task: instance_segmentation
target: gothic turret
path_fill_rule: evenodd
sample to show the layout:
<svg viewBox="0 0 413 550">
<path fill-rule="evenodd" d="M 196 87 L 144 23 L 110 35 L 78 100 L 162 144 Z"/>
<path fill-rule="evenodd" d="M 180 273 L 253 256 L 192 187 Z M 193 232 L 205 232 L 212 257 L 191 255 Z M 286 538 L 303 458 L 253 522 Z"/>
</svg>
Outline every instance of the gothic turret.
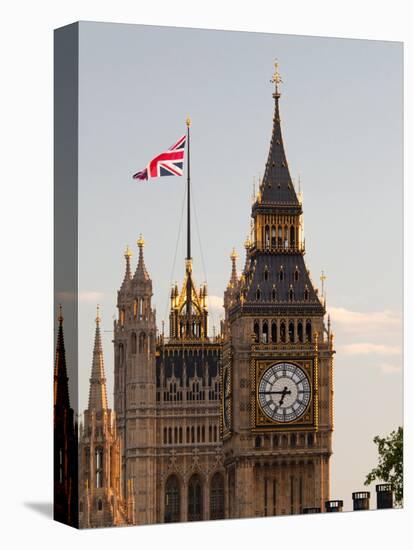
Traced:
<svg viewBox="0 0 413 550">
<path fill-rule="evenodd" d="M 275 304 L 286 311 L 291 311 L 298 306 L 306 308 L 308 312 L 321 313 L 325 310 L 314 288 L 304 261 L 304 244 L 302 234 L 302 206 L 295 191 L 288 167 L 281 130 L 279 101 L 281 95 L 279 89 L 281 79 L 277 65 L 272 81 L 275 85 L 273 96 L 275 102 L 272 135 L 264 176 L 252 207 L 253 231 L 253 240 L 248 245 L 246 252 L 246 264 L 241 282 L 238 302 L 236 306 L 246 308 L 251 312 L 255 311 L 260 312 L 273 308 Z"/>
<path fill-rule="evenodd" d="M 108 406 L 106 388 L 106 379 L 104 369 L 103 351 L 102 346 L 100 328 L 99 306 L 98 305 L 97 310 L 95 337 L 90 385 L 88 408 L 89 410 L 102 411 L 106 410 Z"/>
<path fill-rule="evenodd" d="M 114 412 L 108 407 L 102 343 L 101 339 L 99 306 L 97 309 L 95 336 L 92 364 L 88 407 L 84 412 L 84 424 L 80 433 L 79 450 L 79 519 L 80 527 L 100 527 L 116 525 L 122 525 L 134 522 L 132 503 L 127 502 L 122 494 L 121 475 L 121 442 L 117 432 Z M 126 495 L 128 501 L 131 495 Z"/>
<path fill-rule="evenodd" d="M 149 457 L 152 452 L 156 433 L 154 408 L 156 397 L 156 376 L 155 357 L 156 335 L 156 314 L 152 306 L 152 281 L 145 264 L 144 255 L 145 242 L 141 234 L 137 240 L 138 250 L 138 260 L 134 274 L 125 290 L 123 284 L 118 293 L 118 318 L 114 323 L 115 376 L 114 391 L 114 399 L 118 431 L 123 451 L 122 471 L 123 487 L 122 493 L 128 499 L 132 494 L 138 503 L 138 494 L 147 484 L 152 487 L 154 475 L 149 466 Z M 155 504 L 153 498 L 149 498 L 137 508 L 135 522 L 140 523 L 154 522 Z M 148 454 L 139 472 L 135 472 L 133 464 L 127 465 L 125 455 L 130 453 L 133 455 L 138 447 L 144 447 Z M 139 429 L 126 432 L 137 423 L 138 410 L 139 412 Z M 134 477 L 136 483 L 127 483 Z M 132 509 L 130 501 L 127 509 Z M 129 269 L 127 262 L 126 273 Z"/>
<path fill-rule="evenodd" d="M 78 526 L 77 477 L 77 428 L 74 416 L 74 411 L 70 404 L 63 326 L 62 308 L 59 306 L 58 326 L 55 355 L 54 376 L 54 492 L 54 520 L 76 527 Z"/>
<path fill-rule="evenodd" d="M 304 244 L 302 234 L 302 206 L 292 182 L 285 153 L 280 122 L 280 76 L 277 63 L 272 81 L 275 85 L 273 96 L 275 102 L 271 143 L 264 175 L 252 206 L 251 216 L 253 221 L 252 242 L 247 241 L 245 266 L 234 298 L 228 309 L 221 373 L 222 401 L 222 436 L 231 506 L 229 517 L 299 513 L 309 507 L 321 507 L 329 497 L 329 458 L 331 454 L 332 412 L 332 336 L 323 321 L 325 310 L 312 283 L 304 261 Z M 296 460 L 298 446 L 300 461 Z"/>
<path fill-rule="evenodd" d="M 63 318 L 61 305 L 59 307 L 58 328 L 55 357 L 54 376 L 54 406 L 61 409 L 70 409 L 70 405 L 68 385 L 68 380 L 66 362 L 63 328 Z"/>
</svg>

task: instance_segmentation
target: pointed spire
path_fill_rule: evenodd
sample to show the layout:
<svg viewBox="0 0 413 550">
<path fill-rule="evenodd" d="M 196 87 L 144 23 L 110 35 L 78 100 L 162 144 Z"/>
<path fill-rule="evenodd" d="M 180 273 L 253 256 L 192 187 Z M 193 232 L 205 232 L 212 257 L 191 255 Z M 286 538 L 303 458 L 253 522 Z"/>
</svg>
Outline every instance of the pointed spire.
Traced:
<svg viewBox="0 0 413 550">
<path fill-rule="evenodd" d="M 279 86 L 282 81 L 278 68 L 278 63 L 276 60 L 275 65 L 275 71 L 271 82 L 275 84 L 275 89 L 273 95 L 275 102 L 272 135 L 269 152 L 264 175 L 260 189 L 261 203 L 293 204 L 298 206 L 299 202 L 292 181 L 289 170 L 284 147 L 281 129 L 279 105 L 279 99 L 281 95 L 279 90 Z"/>
<path fill-rule="evenodd" d="M 134 276 L 135 280 L 143 281 L 147 281 L 150 279 L 144 261 L 143 250 L 145 242 L 141 233 L 138 240 L 137 239 L 137 244 L 139 248 L 139 255 L 137 267 Z"/>
<path fill-rule="evenodd" d="M 88 409 L 91 410 L 101 411 L 108 408 L 106 386 L 106 381 L 104 368 L 103 351 L 101 338 L 100 325 L 99 304 L 97 307 L 97 315 L 95 320 L 96 324 L 94 348 L 90 383 L 89 400 Z"/>
<path fill-rule="evenodd" d="M 232 263 L 232 268 L 231 275 L 229 283 L 229 287 L 235 288 L 238 283 L 238 279 L 236 262 L 238 257 L 238 255 L 236 252 L 235 248 L 233 248 L 230 258 Z"/>
<path fill-rule="evenodd" d="M 129 247 L 129 245 L 127 245 L 125 250 L 124 255 L 126 262 L 125 276 L 124 279 L 125 282 L 130 280 L 132 276 L 131 275 L 131 271 L 130 260 L 132 256 L 132 253 Z"/>
<path fill-rule="evenodd" d="M 55 357 L 54 378 L 54 405 L 60 408 L 70 408 L 70 403 L 68 387 L 68 381 L 65 351 L 63 328 L 63 322 L 62 307 L 59 303 L 58 328 Z"/>
</svg>

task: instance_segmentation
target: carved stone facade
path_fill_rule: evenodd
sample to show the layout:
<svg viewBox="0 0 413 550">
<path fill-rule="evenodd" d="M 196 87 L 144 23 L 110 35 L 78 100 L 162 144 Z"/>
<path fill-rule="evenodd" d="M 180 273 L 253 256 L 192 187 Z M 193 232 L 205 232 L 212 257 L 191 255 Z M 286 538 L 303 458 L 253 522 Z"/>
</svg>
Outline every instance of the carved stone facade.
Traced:
<svg viewBox="0 0 413 550">
<path fill-rule="evenodd" d="M 128 480 L 127 489 L 123 494 L 121 484 L 121 444 L 117 431 L 114 413 L 108 408 L 102 346 L 100 330 L 100 319 L 97 315 L 96 322 L 96 330 L 90 386 L 88 409 L 84 411 L 84 425 L 80 427 L 79 454 L 79 524 L 80 528 L 118 526 L 135 523 L 134 498 L 132 480 Z M 122 497 L 126 493 L 126 499 Z"/>
<path fill-rule="evenodd" d="M 169 339 L 156 333 L 156 314 L 152 306 L 152 282 L 144 262 L 142 237 L 138 240 L 139 257 L 135 273 L 131 273 L 131 252 L 127 248 L 125 276 L 117 295 L 118 318 L 114 324 L 115 385 L 114 394 L 117 428 L 121 440 L 123 495 L 128 481 L 132 482 L 136 524 L 303 513 L 308 508 L 322 508 L 329 497 L 329 464 L 333 423 L 333 338 L 329 324 L 324 325 L 325 301 L 314 287 L 304 261 L 305 245 L 302 235 L 302 205 L 291 180 L 282 140 L 279 109 L 279 76 L 277 70 L 274 79 L 276 85 L 273 133 L 265 174 L 252 208 L 253 229 L 245 244 L 246 260 L 241 277 L 237 275 L 235 250 L 231 256 L 232 272 L 224 297 L 225 316 L 219 337 L 208 337 L 207 285 L 197 290 L 193 281 L 189 231 L 185 275 L 181 291 L 174 284 L 171 294 Z"/>
</svg>

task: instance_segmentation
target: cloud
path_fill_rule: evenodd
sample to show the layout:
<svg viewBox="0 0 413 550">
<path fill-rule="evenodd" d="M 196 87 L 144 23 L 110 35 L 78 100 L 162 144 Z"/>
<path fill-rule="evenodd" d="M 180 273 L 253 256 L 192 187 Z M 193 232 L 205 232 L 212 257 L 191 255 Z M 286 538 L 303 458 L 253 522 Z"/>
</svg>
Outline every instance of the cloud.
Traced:
<svg viewBox="0 0 413 550">
<path fill-rule="evenodd" d="M 393 374 L 401 372 L 402 368 L 401 365 L 389 364 L 380 364 L 380 367 L 383 374 Z"/>
<path fill-rule="evenodd" d="M 57 294 L 57 299 L 63 302 L 69 302 L 74 300 L 77 298 L 79 302 L 90 303 L 88 302 L 94 303 L 98 303 L 103 300 L 104 295 L 102 292 L 94 291 L 82 291 L 76 294 L 77 293 L 63 291 L 58 293 Z"/>
<path fill-rule="evenodd" d="M 330 307 L 329 311 L 331 315 L 332 322 L 347 331 L 356 332 L 375 332 L 381 330 L 401 329 L 402 325 L 402 315 L 388 310 L 373 312 L 359 312 L 353 311 L 340 307 Z"/>
<path fill-rule="evenodd" d="M 222 310 L 222 314 L 223 312 L 223 298 L 219 296 L 211 295 L 209 296 L 208 297 L 208 308 L 211 309 L 218 310 Z"/>
<path fill-rule="evenodd" d="M 400 355 L 402 352 L 401 348 L 398 346 L 379 344 L 374 343 L 370 342 L 361 342 L 359 343 L 348 344 L 340 346 L 340 351 L 342 354 L 351 356 L 358 355 L 380 355 L 384 356 L 391 355 Z"/>
</svg>

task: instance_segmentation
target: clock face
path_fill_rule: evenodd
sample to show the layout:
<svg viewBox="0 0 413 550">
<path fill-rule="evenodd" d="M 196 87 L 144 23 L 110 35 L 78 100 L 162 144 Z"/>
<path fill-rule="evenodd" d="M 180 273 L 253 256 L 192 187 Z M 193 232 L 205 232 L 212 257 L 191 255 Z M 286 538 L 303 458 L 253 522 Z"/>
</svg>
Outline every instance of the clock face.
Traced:
<svg viewBox="0 0 413 550">
<path fill-rule="evenodd" d="M 310 403 L 311 391 L 310 382 L 308 377 L 304 370 L 294 364 L 283 362 L 274 364 L 265 370 L 260 380 L 258 388 L 258 400 L 262 410 L 267 417 L 274 421 L 284 423 L 293 421 L 302 416 Z"/>
<path fill-rule="evenodd" d="M 230 404 L 229 399 L 230 387 L 230 383 L 229 376 L 227 368 L 224 372 L 223 387 L 224 385 L 223 392 L 223 408 L 224 424 L 227 428 L 228 427 L 230 422 Z"/>
</svg>

